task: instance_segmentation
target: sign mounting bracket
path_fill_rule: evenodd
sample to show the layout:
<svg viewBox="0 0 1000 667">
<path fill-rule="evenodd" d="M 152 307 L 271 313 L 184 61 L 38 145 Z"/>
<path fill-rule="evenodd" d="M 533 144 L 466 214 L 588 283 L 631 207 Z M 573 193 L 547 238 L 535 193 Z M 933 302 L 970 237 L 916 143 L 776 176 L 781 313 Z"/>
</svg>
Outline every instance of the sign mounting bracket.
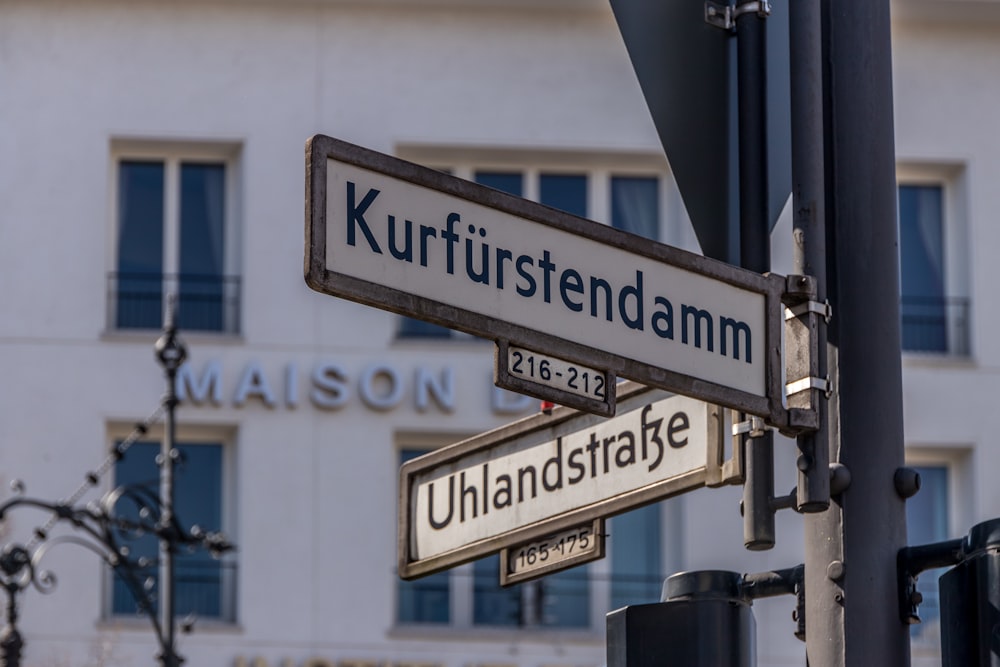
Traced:
<svg viewBox="0 0 1000 667">
<path fill-rule="evenodd" d="M 818 403 L 821 397 L 828 400 L 833 390 L 829 378 L 820 377 L 818 339 L 818 327 L 827 325 L 833 314 L 829 303 L 816 301 L 817 286 L 815 277 L 800 275 L 786 276 L 786 290 L 782 297 L 785 308 L 785 349 L 786 379 L 785 389 L 789 426 L 781 432 L 791 435 L 818 429 Z"/>
<path fill-rule="evenodd" d="M 708 0 L 705 4 L 705 21 L 711 25 L 727 31 L 735 30 L 737 19 L 744 14 L 755 13 L 760 18 L 767 18 L 771 13 L 771 5 L 769 0 L 751 0 L 739 3 L 734 6 L 715 2 Z"/>
</svg>

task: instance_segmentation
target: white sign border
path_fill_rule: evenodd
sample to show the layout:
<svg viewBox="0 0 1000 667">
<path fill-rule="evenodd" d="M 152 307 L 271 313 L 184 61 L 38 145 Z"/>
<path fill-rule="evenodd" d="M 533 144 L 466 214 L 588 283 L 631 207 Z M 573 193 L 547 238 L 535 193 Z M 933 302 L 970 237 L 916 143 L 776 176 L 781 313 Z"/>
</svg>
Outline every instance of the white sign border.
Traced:
<svg viewBox="0 0 1000 667">
<path fill-rule="evenodd" d="M 304 279 L 311 289 L 493 340 L 503 339 L 524 348 L 551 352 L 562 359 L 602 369 L 621 377 L 764 418 L 768 424 L 780 428 L 788 425 L 789 415 L 784 403 L 782 344 L 784 277 L 773 273 L 763 275 L 634 235 L 431 169 L 324 135 L 315 135 L 306 142 L 305 252 Z M 763 296 L 765 315 L 765 396 L 758 395 L 618 355 L 451 305 L 329 270 L 327 260 L 327 166 L 330 159 L 366 169 L 497 210 L 707 277 Z"/>
</svg>

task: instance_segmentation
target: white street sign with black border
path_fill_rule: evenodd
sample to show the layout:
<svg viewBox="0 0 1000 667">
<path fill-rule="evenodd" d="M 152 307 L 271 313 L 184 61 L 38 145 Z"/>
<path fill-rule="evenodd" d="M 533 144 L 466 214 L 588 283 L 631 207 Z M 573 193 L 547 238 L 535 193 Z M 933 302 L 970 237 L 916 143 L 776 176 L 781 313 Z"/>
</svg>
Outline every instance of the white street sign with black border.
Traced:
<svg viewBox="0 0 1000 667">
<path fill-rule="evenodd" d="M 421 456 L 401 466 L 399 493 L 399 575 L 405 579 L 415 578 L 570 529 L 702 486 L 722 484 L 732 480 L 723 479 L 723 441 L 729 437 L 728 413 L 715 405 L 632 383 L 618 385 L 618 414 L 611 419 L 559 407 L 551 415 L 539 414 Z"/>
<path fill-rule="evenodd" d="M 783 426 L 789 418 L 783 403 L 781 337 L 783 277 L 762 275 L 694 254 L 327 136 L 316 135 L 307 142 L 305 280 L 315 290 L 531 350 L 671 391 L 766 418 L 772 426 Z"/>
</svg>

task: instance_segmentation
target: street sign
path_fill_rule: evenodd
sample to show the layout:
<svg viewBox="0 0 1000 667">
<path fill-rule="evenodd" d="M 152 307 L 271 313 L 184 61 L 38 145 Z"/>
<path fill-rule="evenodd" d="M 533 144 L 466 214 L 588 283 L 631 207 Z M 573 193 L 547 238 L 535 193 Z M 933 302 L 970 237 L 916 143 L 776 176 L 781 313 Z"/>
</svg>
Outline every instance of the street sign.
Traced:
<svg viewBox="0 0 1000 667">
<path fill-rule="evenodd" d="M 404 580 L 427 575 L 486 555 L 528 543 L 695 488 L 725 483 L 722 457 L 730 425 L 723 426 L 724 411 L 703 402 L 632 383 L 618 385 L 618 415 L 610 419 L 559 407 L 551 415 L 539 414 L 430 453 L 404 464 L 400 470 L 399 503 L 399 574 Z"/>
<path fill-rule="evenodd" d="M 506 548 L 500 551 L 500 586 L 508 586 L 528 581 L 589 562 L 603 558 L 605 554 L 604 519 L 595 519 L 584 524 L 534 539 L 528 542 Z"/>
<path fill-rule="evenodd" d="M 497 340 L 495 351 L 495 384 L 500 387 L 539 398 L 556 404 L 605 416 L 613 416 L 615 412 L 615 389 L 616 379 L 613 373 L 560 359 L 556 357 L 512 345 L 507 341 Z"/>
<path fill-rule="evenodd" d="M 318 134 L 307 142 L 306 283 L 316 290 L 513 345 L 766 418 L 777 427 L 788 421 L 783 402 L 781 343 L 783 277 L 762 275 L 690 253 L 429 169 Z"/>
</svg>

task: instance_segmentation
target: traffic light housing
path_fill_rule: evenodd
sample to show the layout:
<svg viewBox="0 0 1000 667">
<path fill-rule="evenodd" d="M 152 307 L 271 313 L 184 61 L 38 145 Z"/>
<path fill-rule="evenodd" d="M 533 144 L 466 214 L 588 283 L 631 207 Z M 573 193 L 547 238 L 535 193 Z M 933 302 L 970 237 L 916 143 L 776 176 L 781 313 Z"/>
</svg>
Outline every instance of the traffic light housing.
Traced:
<svg viewBox="0 0 1000 667">
<path fill-rule="evenodd" d="M 963 545 L 964 559 L 939 578 L 941 622 L 942 667 L 1000 667 L 1000 520 L 993 520 L 973 526 Z"/>
<path fill-rule="evenodd" d="M 627 606 L 607 614 L 607 667 L 661 667 L 668 665 L 691 667 L 755 667 L 755 623 L 750 602 L 740 591 L 740 576 L 736 573 L 711 571 L 686 574 L 688 580 L 668 580 L 668 590 L 672 582 L 676 585 L 664 595 L 669 599 L 659 603 Z M 676 586 L 692 583 L 692 576 L 699 579 L 692 584 L 697 588 L 684 592 Z"/>
</svg>

